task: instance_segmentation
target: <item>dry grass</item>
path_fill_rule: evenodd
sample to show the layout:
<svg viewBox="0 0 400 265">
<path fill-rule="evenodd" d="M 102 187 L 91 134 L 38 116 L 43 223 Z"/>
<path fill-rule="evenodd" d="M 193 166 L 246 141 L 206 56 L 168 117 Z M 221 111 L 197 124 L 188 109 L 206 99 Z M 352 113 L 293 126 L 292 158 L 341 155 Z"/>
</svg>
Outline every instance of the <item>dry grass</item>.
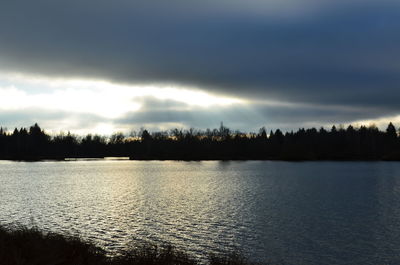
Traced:
<svg viewBox="0 0 400 265">
<path fill-rule="evenodd" d="M 111 258 L 107 256 L 103 250 L 90 243 L 84 241 L 78 238 L 51 233 L 44 233 L 36 229 L 19 228 L 17 229 L 8 229 L 0 227 L 0 264 L 3 265 L 194 265 L 199 264 L 197 261 L 184 252 L 178 250 L 171 246 L 164 247 L 160 247 L 150 244 L 144 244 L 133 249 L 119 256 Z M 235 254 L 229 254 L 226 256 L 208 256 L 208 265 L 246 265 L 250 264 L 239 255 Z"/>
</svg>

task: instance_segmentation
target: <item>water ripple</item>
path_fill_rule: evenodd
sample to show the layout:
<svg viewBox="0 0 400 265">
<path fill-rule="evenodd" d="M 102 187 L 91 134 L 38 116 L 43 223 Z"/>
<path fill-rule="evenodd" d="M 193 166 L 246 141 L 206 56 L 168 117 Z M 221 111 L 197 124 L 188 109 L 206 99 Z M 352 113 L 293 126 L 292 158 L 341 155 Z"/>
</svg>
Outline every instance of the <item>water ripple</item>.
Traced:
<svg viewBox="0 0 400 265">
<path fill-rule="evenodd" d="M 400 264 L 400 165 L 396 163 L 339 163 L 323 162 L 317 163 L 255 162 L 195 162 L 84 161 L 80 162 L 44 162 L 32 163 L 0 162 L 0 225 L 20 224 L 39 227 L 44 230 L 78 235 L 103 247 L 112 254 L 123 251 L 138 242 L 171 243 L 198 258 L 204 258 L 204 254 L 240 250 L 252 260 L 277 264 L 316 264 L 320 265 L 369 264 Z"/>
</svg>

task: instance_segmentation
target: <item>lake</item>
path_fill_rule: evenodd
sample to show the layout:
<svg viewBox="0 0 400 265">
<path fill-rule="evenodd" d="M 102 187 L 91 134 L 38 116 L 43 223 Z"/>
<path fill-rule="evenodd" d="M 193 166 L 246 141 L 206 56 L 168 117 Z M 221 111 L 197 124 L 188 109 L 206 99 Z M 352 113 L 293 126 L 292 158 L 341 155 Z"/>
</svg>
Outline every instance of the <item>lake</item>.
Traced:
<svg viewBox="0 0 400 265">
<path fill-rule="evenodd" d="M 12 225 L 19 224 L 38 227 L 42 230 L 78 235 L 99 245 L 112 253 L 116 253 L 138 242 L 148 241 L 160 244 L 168 242 L 200 259 L 204 253 L 239 250 L 252 261 L 276 264 L 316 264 L 320 265 L 363 264 L 400 264 L 400 162 L 277 162 L 269 161 L 223 162 L 214 161 L 194 162 L 164 161 L 101 161 L 48 162 L 22 162 L 0 161 L 0 225 Z"/>
</svg>

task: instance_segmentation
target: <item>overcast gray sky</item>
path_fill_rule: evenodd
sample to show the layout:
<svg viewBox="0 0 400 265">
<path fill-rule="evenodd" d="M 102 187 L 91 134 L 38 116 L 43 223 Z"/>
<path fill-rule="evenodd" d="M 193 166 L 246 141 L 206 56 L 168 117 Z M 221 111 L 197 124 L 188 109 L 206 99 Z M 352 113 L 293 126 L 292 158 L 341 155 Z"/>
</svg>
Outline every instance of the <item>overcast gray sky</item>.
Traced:
<svg viewBox="0 0 400 265">
<path fill-rule="evenodd" d="M 325 0 L 218 0 L 210 1 L 112 0 L 38 0 L 32 1 L 12 0 L 0 0 L 0 125 L 10 127 L 28 126 L 36 122 L 50 131 L 69 130 L 79 133 L 108 133 L 119 130 L 128 131 L 144 126 L 152 130 L 176 127 L 216 128 L 221 120 L 232 129 L 248 131 L 264 126 L 270 129 L 280 128 L 290 130 L 300 127 L 321 126 L 344 123 L 371 123 L 384 124 L 389 121 L 400 122 L 400 2 L 392 0 Z"/>
</svg>

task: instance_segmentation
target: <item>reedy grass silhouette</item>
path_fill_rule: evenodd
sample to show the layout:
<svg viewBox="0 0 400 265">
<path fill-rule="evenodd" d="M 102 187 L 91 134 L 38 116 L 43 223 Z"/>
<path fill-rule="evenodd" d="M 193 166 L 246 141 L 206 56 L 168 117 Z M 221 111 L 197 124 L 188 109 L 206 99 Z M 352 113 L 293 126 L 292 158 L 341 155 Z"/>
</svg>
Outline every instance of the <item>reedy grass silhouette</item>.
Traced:
<svg viewBox="0 0 400 265">
<path fill-rule="evenodd" d="M 8 228 L 0 227 L 0 264 L 3 265 L 191 265 L 204 264 L 196 260 L 186 253 L 177 249 L 171 245 L 163 246 L 159 246 L 148 243 L 143 243 L 119 255 L 111 257 L 102 249 L 77 237 L 65 236 L 60 234 L 43 232 L 36 228 L 16 227 L 18 228 Z M 208 255 L 208 265 L 249 265 L 250 263 L 237 253 L 228 253 L 226 256 Z"/>
</svg>

